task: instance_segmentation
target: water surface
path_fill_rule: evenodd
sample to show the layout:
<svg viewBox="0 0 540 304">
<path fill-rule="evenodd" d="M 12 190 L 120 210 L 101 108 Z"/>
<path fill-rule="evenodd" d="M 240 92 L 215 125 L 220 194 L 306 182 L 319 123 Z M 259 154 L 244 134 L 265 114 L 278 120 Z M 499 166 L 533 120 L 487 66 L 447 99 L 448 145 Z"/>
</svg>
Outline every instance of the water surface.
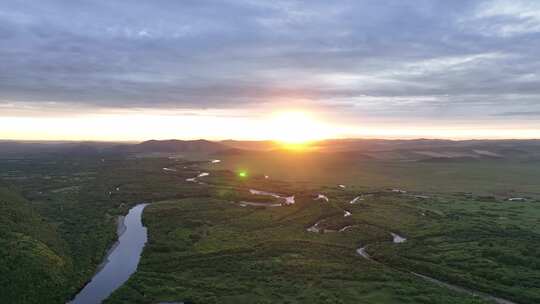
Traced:
<svg viewBox="0 0 540 304">
<path fill-rule="evenodd" d="M 142 213 L 147 204 L 139 204 L 129 210 L 123 221 L 123 229 L 119 228 L 119 238 L 117 243 L 113 247 L 107 256 L 101 269 L 95 275 L 89 283 L 78 293 L 73 301 L 69 302 L 71 304 L 95 304 L 100 303 L 104 300 L 115 290 L 128 280 L 129 277 L 136 271 L 143 248 L 147 241 L 147 230 L 142 224 Z"/>
</svg>

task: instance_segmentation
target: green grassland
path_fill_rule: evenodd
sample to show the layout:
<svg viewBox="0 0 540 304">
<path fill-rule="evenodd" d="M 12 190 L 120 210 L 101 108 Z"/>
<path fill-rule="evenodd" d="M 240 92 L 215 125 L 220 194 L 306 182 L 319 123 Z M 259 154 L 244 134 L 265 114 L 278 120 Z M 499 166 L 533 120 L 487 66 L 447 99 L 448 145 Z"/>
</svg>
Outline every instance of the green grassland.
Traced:
<svg viewBox="0 0 540 304">
<path fill-rule="evenodd" d="M 171 162 L 167 159 L 108 159 L 104 161 L 100 158 L 44 158 L 0 161 L 2 180 L 6 185 L 0 193 L 2 208 L 0 215 L 2 250 L 0 258 L 0 269 L 5 270 L 0 287 L 0 300 L 4 303 L 63 303 L 75 294 L 93 275 L 108 249 L 116 238 L 117 216 L 127 213 L 128 208 L 138 202 L 190 196 L 206 196 L 207 189 L 179 182 L 181 177 L 162 174 L 162 168 Z M 184 174 L 197 174 L 186 170 Z"/>
<path fill-rule="evenodd" d="M 510 298 L 519 303 L 536 303 L 540 301 L 540 287 L 538 283 L 540 279 L 540 210 L 538 202 L 519 203 L 503 201 L 484 202 L 476 200 L 465 200 L 461 198 L 450 197 L 448 198 L 423 201 L 415 206 L 428 211 L 422 219 L 402 228 L 410 237 L 410 241 L 400 246 L 389 247 L 377 245 L 372 248 L 374 258 L 400 269 L 408 269 L 416 272 L 425 273 L 448 282 L 496 294 L 504 298 Z M 428 212 L 435 209 L 437 213 Z"/>
<path fill-rule="evenodd" d="M 540 162 L 534 161 L 506 160 L 502 159 L 492 160 L 467 160 L 463 161 L 455 160 L 432 162 L 412 161 L 408 160 L 398 161 L 390 161 L 367 159 L 348 154 L 332 153 L 283 153 L 261 153 L 217 156 L 223 161 L 215 166 L 218 168 L 232 170 L 247 170 L 254 175 L 264 174 L 276 179 L 321 186 L 341 184 L 378 189 L 392 187 L 397 187 L 426 192 L 471 192 L 477 194 L 490 194 L 511 195 L 517 193 L 528 193 L 532 195 L 540 196 L 540 188 L 537 182 L 540 178 Z"/>
<path fill-rule="evenodd" d="M 93 274 L 115 238 L 116 219 L 139 201 L 151 202 L 142 216 L 150 236 L 137 271 L 106 303 L 151 303 L 181 301 L 202 303 L 491 303 L 485 299 L 449 289 L 416 276 L 413 272 L 524 304 L 540 302 L 540 216 L 539 187 L 534 184 L 540 174 L 537 167 L 517 162 L 462 162 L 448 163 L 386 162 L 288 154 L 278 158 L 247 155 L 222 157 L 220 164 L 159 157 L 146 158 L 128 157 L 45 157 L 32 159 L 0 160 L 0 177 L 5 186 L 0 190 L 2 243 L 0 265 L 3 274 L 0 286 L 1 303 L 63 303 L 75 294 Z M 277 198 L 250 194 L 249 188 L 296 196 L 294 205 L 278 207 L 242 206 L 241 201 L 275 204 L 281 201 Z M 201 183 L 185 181 L 205 170 L 210 176 L 198 178 Z M 392 243 L 392 232 L 408 238 L 404 243 Z M 364 246 L 372 259 L 362 258 L 355 250 Z M 509 202 L 508 196 L 530 197 L 526 202 Z M 388 191 L 389 186 L 403 188 L 410 192 L 400 193 Z M 318 193 L 326 195 L 330 201 L 314 200 Z M 316 223 L 320 232 L 306 231 Z M 247 177 L 238 177 L 239 170 L 247 171 Z M 362 199 L 351 205 L 350 201 L 359 195 Z"/>
<path fill-rule="evenodd" d="M 539 271 L 538 203 L 534 201 L 517 203 L 501 200 L 444 193 L 426 198 L 384 191 L 367 192 L 359 203 L 351 205 L 350 201 L 362 192 L 330 186 L 317 189 L 265 179 L 259 176 L 245 179 L 238 178 L 226 171 L 214 171 L 204 181 L 213 189 L 212 198 L 173 200 L 156 203 L 146 210 L 144 221 L 149 228 L 150 238 L 137 273 L 110 298 L 109 303 L 147 303 L 188 300 L 197 303 L 264 303 L 269 302 L 304 303 L 480 303 L 484 300 L 451 291 L 417 277 L 410 272 L 423 274 L 457 285 L 524 303 L 534 303 L 540 300 L 540 291 L 537 286 Z M 251 188 L 296 195 L 296 205 L 273 208 L 242 206 L 235 202 L 254 199 L 247 191 Z M 406 243 L 392 244 L 391 231 L 408 237 Z M 355 251 L 363 245 L 374 260 L 363 259 Z M 306 229 L 317 222 L 326 233 L 309 233 Z M 330 198 L 329 202 L 313 200 L 316 193 L 323 193 Z M 344 210 L 350 211 L 352 215 L 344 218 Z M 352 227 L 342 232 L 336 232 L 347 226 Z"/>
<path fill-rule="evenodd" d="M 357 229 L 350 233 L 343 234 L 333 233 L 320 234 L 307 232 L 306 228 L 321 216 L 332 214 L 335 210 L 331 205 L 314 203 L 310 197 L 301 197 L 294 206 L 278 208 L 244 208 L 225 200 L 209 199 L 189 199 L 161 202 L 148 207 L 143 219 L 150 232 L 150 240 L 136 275 L 110 298 L 109 303 L 149 303 L 187 300 L 196 303 L 408 303 L 483 303 L 479 299 L 457 294 L 422 281 L 412 275 L 363 259 L 356 254 L 356 248 L 363 242 L 388 242 L 388 236 L 379 228 Z"/>
</svg>

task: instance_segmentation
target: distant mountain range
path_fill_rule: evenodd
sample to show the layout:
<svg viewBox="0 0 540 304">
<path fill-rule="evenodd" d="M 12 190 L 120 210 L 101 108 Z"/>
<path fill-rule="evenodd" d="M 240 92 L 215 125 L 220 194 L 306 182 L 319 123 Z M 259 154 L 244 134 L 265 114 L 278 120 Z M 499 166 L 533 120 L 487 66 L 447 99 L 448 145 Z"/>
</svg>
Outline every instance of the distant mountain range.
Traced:
<svg viewBox="0 0 540 304">
<path fill-rule="evenodd" d="M 307 153 L 316 153 L 335 154 L 341 157 L 351 157 L 369 160 L 385 160 L 433 162 L 501 159 L 540 160 L 540 140 L 473 140 L 459 141 L 428 139 L 403 140 L 363 139 L 341 139 L 337 140 L 325 140 L 313 143 L 312 148 Z M 235 140 L 211 141 L 202 139 L 196 140 L 172 140 L 151 140 L 138 143 L 90 142 L 42 142 L 0 141 L 0 157 L 37 156 L 56 154 L 80 155 L 82 157 L 94 155 L 127 154 L 144 155 L 149 154 L 187 156 L 197 155 L 211 157 L 265 153 L 283 153 L 285 149 L 280 145 L 271 141 L 241 141 Z"/>
<path fill-rule="evenodd" d="M 199 140 L 151 140 L 140 143 L 139 144 L 118 146 L 114 148 L 120 151 L 134 153 L 187 153 L 185 152 L 194 153 L 199 153 L 208 154 L 227 149 L 228 147 L 221 143 L 201 139 Z"/>
</svg>

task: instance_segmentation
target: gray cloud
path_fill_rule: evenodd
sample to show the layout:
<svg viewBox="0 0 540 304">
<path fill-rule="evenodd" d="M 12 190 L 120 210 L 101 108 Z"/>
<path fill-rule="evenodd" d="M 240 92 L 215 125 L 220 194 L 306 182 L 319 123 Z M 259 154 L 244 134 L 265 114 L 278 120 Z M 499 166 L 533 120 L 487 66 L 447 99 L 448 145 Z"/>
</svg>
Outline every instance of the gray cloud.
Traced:
<svg viewBox="0 0 540 304">
<path fill-rule="evenodd" d="M 540 111 L 540 11 L 540 6 L 528 5 L 527 1 L 384 1 L 260 1 L 252 0 L 204 1 L 62 1 L 44 0 L 40 1 L 5 1 L 0 4 L 0 103 L 43 103 L 52 102 L 103 108 L 115 107 L 232 108 L 271 102 L 275 99 L 299 99 L 317 106 L 348 105 L 344 111 L 370 111 L 381 115 L 432 116 L 438 113 L 467 117 L 489 117 L 499 113 L 518 113 L 525 107 L 531 111 Z"/>
<path fill-rule="evenodd" d="M 498 113 L 495 115 L 500 116 L 513 117 L 511 116 L 520 117 L 540 117 L 540 111 L 523 111 L 521 112 L 508 112 Z"/>
</svg>

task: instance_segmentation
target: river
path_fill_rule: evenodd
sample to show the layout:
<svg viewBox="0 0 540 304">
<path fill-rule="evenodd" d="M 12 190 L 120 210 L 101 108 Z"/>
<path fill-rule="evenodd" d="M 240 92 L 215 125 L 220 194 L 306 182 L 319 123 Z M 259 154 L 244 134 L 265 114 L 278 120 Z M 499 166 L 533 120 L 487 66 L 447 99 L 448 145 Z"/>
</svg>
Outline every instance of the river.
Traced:
<svg viewBox="0 0 540 304">
<path fill-rule="evenodd" d="M 115 290 L 124 284 L 136 270 L 139 262 L 142 251 L 147 241 L 147 230 L 142 223 L 142 213 L 147 204 L 138 204 L 129 210 L 128 214 L 120 221 L 117 233 L 119 235 L 118 240 L 112 247 L 98 271 L 91 280 L 76 296 L 69 304 L 96 304 L 100 303 L 104 300 Z"/>
</svg>

